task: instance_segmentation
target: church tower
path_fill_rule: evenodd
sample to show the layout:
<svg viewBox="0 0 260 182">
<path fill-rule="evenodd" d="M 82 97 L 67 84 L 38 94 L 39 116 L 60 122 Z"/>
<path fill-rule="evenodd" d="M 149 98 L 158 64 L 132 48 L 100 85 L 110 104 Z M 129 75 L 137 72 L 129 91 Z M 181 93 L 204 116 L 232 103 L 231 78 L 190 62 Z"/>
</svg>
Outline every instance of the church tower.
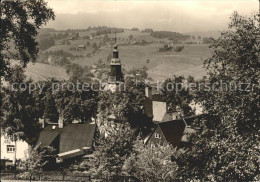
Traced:
<svg viewBox="0 0 260 182">
<path fill-rule="evenodd" d="M 118 85 L 119 83 L 124 82 L 124 80 L 121 70 L 121 62 L 119 58 L 119 52 L 117 48 L 119 47 L 116 44 L 114 45 L 113 56 L 110 63 L 110 72 L 108 82 L 110 84 L 114 84 Z"/>
</svg>

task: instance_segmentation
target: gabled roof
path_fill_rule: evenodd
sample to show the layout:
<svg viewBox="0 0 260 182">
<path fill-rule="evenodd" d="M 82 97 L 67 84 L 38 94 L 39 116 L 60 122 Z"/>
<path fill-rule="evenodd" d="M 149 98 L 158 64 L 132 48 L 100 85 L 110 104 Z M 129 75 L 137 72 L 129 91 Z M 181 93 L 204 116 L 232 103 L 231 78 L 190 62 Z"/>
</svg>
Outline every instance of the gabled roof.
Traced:
<svg viewBox="0 0 260 182">
<path fill-rule="evenodd" d="M 53 126 L 48 126 L 44 128 L 40 133 L 39 138 L 36 144 L 37 147 L 39 144 L 39 148 L 43 148 L 43 147 L 51 145 L 51 144 L 54 140 L 59 134 L 62 130 L 62 128 L 57 128 L 59 127 L 55 126 L 55 130 Z"/>
<path fill-rule="evenodd" d="M 170 121 L 157 124 L 157 127 L 152 130 L 154 131 L 151 132 L 145 137 L 144 142 L 146 144 L 151 141 L 151 142 L 155 142 L 153 138 L 152 138 L 156 130 L 157 131 L 161 131 L 163 135 L 162 139 L 173 145 L 175 147 L 176 145 L 177 147 L 180 142 L 184 134 L 184 131 L 186 126 L 184 121 L 182 120 L 172 120 Z M 164 142 L 163 140 L 162 142 Z"/>
<path fill-rule="evenodd" d="M 71 151 L 77 149 L 83 150 L 83 147 L 92 147 L 92 144 L 94 137 L 96 125 L 94 124 L 70 124 L 65 126 L 60 134 L 60 153 Z"/>
<path fill-rule="evenodd" d="M 181 139 L 183 135 L 184 130 L 186 126 L 183 120 L 174 120 L 172 121 L 160 123 L 158 125 L 161 129 L 167 141 L 168 142 L 174 146 L 177 146 L 181 140 Z"/>
</svg>

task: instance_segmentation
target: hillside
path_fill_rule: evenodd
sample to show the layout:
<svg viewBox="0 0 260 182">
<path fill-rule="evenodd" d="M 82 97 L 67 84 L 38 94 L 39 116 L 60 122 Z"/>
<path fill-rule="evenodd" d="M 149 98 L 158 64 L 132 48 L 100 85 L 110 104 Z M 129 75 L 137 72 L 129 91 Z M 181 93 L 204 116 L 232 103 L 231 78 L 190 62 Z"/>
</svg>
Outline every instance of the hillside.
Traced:
<svg viewBox="0 0 260 182">
<path fill-rule="evenodd" d="M 126 29 L 116 34 L 117 42 L 119 46 L 120 58 L 124 68 L 128 71 L 134 68 L 148 67 L 148 76 L 154 80 L 163 80 L 175 74 L 187 76 L 191 75 L 199 79 L 205 74 L 202 64 L 206 57 L 210 55 L 210 50 L 206 44 L 202 44 L 198 38 L 191 37 L 183 42 L 182 44 L 172 44 L 173 42 L 167 38 L 158 38 L 152 37 L 150 33 L 146 32 L 127 30 Z M 54 41 L 55 45 L 43 51 L 42 54 L 62 50 L 72 55 L 73 57 L 69 59 L 71 63 L 75 63 L 83 67 L 86 66 L 91 66 L 100 60 L 107 65 L 109 65 L 109 61 L 108 57 L 112 52 L 112 46 L 115 39 L 115 34 L 112 33 L 108 34 L 103 34 L 95 36 L 96 30 L 92 29 L 87 30 L 70 30 L 69 32 L 48 30 L 47 33 L 55 37 L 59 36 L 64 37 Z M 53 67 L 54 64 L 48 65 L 48 57 L 46 56 L 39 61 L 47 63 L 47 64 L 41 64 L 29 65 L 27 69 L 27 75 L 39 80 L 45 78 L 55 77 L 58 79 L 67 79 L 68 77 L 66 70 L 58 65 Z M 183 45 L 184 49 L 180 52 L 176 52 L 173 50 L 165 52 L 159 52 L 159 48 L 163 47 L 166 44 L 171 45 L 174 47 Z M 66 39 L 67 34 L 68 35 L 76 34 L 74 32 L 78 33 L 79 37 L 78 38 Z M 79 51 L 78 45 L 84 45 L 85 49 Z M 94 43 L 98 47 L 94 49 Z M 182 34 L 178 34 L 179 37 Z"/>
<path fill-rule="evenodd" d="M 63 80 L 63 79 L 67 80 L 68 78 L 68 76 L 65 69 L 60 67 L 55 66 L 46 64 L 38 63 L 32 64 L 34 63 L 30 63 L 27 66 L 26 70 L 25 68 L 25 74 L 27 78 L 31 78 L 36 81 L 41 81 L 53 78 L 55 78 L 59 80 Z"/>
</svg>

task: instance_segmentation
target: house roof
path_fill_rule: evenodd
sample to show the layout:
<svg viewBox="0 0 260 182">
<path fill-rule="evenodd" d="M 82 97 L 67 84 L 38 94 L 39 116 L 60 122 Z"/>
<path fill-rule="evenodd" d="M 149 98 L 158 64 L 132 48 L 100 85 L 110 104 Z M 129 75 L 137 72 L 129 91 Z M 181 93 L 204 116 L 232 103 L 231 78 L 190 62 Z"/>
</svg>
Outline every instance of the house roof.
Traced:
<svg viewBox="0 0 260 182">
<path fill-rule="evenodd" d="M 39 138 L 36 144 L 36 146 L 39 146 L 39 148 L 42 148 L 46 146 L 49 146 L 53 141 L 59 134 L 62 130 L 60 127 L 59 129 L 56 125 L 55 130 L 52 125 L 45 127 L 40 133 Z"/>
<path fill-rule="evenodd" d="M 92 147 L 92 144 L 94 137 L 96 125 L 94 124 L 70 124 L 65 126 L 60 134 L 60 153 L 71 151 L 77 149 L 83 150 L 83 147 Z"/>
<path fill-rule="evenodd" d="M 171 121 L 160 123 L 158 125 L 161 129 L 167 141 L 168 142 L 174 146 L 177 146 L 181 140 L 185 127 L 186 127 L 184 121 L 182 120 L 175 120 Z"/>
</svg>

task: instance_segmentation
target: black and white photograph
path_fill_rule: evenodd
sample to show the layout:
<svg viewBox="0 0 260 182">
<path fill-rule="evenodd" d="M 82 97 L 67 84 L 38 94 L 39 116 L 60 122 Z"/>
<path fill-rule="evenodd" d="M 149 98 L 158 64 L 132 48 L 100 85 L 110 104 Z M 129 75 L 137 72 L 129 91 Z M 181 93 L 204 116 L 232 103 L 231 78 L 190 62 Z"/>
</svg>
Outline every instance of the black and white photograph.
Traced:
<svg viewBox="0 0 260 182">
<path fill-rule="evenodd" d="M 0 111 L 1 154 L 0 181 L 5 182 L 199 182 L 203 181 L 216 182 L 252 182 L 260 181 L 260 0 L 0 0 L 0 74 L 1 78 Z"/>
</svg>

